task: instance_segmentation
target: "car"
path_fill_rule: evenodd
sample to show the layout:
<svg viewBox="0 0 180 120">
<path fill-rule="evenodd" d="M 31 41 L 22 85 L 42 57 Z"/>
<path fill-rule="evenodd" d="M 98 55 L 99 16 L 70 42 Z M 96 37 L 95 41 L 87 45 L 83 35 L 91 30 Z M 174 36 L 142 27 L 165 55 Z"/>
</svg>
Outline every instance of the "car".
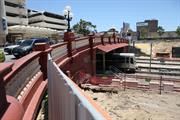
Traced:
<svg viewBox="0 0 180 120">
<path fill-rule="evenodd" d="M 49 45 L 49 39 L 47 38 L 31 38 L 33 39 L 28 39 L 24 41 L 20 44 L 20 46 L 13 48 L 12 52 L 15 57 L 18 58 L 22 57 L 32 52 L 36 43 L 48 43 Z"/>
<path fill-rule="evenodd" d="M 5 55 L 3 51 L 4 50 L 0 50 L 0 62 L 4 62 L 5 60 Z"/>
<path fill-rule="evenodd" d="M 4 48 L 4 52 L 9 53 L 7 54 L 12 54 L 12 50 L 16 47 L 17 47 L 25 40 L 19 40 L 19 41 L 14 44 L 15 45 L 10 45 Z"/>
</svg>

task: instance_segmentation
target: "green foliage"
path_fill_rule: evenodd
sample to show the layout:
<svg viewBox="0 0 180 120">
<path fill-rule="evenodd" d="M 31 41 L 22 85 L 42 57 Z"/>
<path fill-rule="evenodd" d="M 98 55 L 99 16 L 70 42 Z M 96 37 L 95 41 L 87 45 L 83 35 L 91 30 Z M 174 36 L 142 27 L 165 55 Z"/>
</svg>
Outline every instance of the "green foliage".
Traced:
<svg viewBox="0 0 180 120">
<path fill-rule="evenodd" d="M 5 55 L 3 51 L 1 49 L 0 52 L 0 62 L 4 62 L 5 60 Z"/>
<path fill-rule="evenodd" d="M 151 78 L 145 78 L 146 83 L 147 82 L 150 82 L 151 80 Z"/>
<path fill-rule="evenodd" d="M 142 28 L 140 34 L 140 38 L 143 38 L 147 37 L 147 30 L 144 28 Z"/>
<path fill-rule="evenodd" d="M 176 32 L 178 35 L 179 37 L 180 35 L 180 26 L 178 26 L 176 30 Z"/>
<path fill-rule="evenodd" d="M 91 22 L 80 19 L 80 21 L 76 24 L 73 26 L 73 31 L 74 29 L 75 33 L 79 34 L 83 34 L 84 36 L 87 35 L 92 31 L 96 29 L 96 25 L 93 25 Z"/>
<path fill-rule="evenodd" d="M 159 35 L 159 36 L 163 36 L 162 35 L 165 31 L 162 26 L 159 26 L 157 30 L 157 31 Z"/>
</svg>

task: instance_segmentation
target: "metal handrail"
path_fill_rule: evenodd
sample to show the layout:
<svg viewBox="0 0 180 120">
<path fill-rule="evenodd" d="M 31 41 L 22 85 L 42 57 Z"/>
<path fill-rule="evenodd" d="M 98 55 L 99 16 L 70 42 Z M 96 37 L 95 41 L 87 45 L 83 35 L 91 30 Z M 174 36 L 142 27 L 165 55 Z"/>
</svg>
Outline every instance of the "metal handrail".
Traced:
<svg viewBox="0 0 180 120">
<path fill-rule="evenodd" d="M 109 67 L 109 68 L 112 73 L 117 77 L 121 79 L 124 77 L 124 73 L 116 67 L 112 65 Z"/>
</svg>

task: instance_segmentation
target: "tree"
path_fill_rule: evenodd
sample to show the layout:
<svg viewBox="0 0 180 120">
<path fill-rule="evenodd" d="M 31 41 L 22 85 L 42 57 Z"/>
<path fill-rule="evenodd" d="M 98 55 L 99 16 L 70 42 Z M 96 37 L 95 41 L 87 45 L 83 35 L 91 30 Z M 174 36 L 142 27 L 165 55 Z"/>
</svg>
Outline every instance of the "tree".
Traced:
<svg viewBox="0 0 180 120">
<path fill-rule="evenodd" d="M 79 34 L 83 34 L 84 36 L 87 35 L 92 31 L 96 31 L 95 28 L 96 30 L 96 25 L 93 25 L 91 22 L 80 19 L 80 21 L 76 24 L 73 26 L 73 31 L 74 29 L 75 33 Z"/>
<path fill-rule="evenodd" d="M 140 31 L 140 38 L 143 39 L 147 37 L 148 32 L 146 28 L 142 28 Z"/>
<path fill-rule="evenodd" d="M 178 26 L 176 30 L 176 32 L 178 35 L 179 37 L 180 35 L 180 26 Z"/>
<path fill-rule="evenodd" d="M 159 26 L 157 30 L 157 31 L 159 35 L 159 36 L 163 36 L 162 35 L 165 31 L 162 26 Z"/>
</svg>

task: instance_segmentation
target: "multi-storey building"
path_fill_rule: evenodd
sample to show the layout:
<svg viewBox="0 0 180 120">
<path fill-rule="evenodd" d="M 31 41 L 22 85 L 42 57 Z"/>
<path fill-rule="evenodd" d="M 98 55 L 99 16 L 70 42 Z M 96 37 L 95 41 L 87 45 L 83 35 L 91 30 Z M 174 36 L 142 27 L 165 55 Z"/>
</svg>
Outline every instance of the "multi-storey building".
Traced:
<svg viewBox="0 0 180 120">
<path fill-rule="evenodd" d="M 149 34 L 153 32 L 157 32 L 158 26 L 158 20 L 146 20 L 143 22 L 137 22 L 136 24 L 137 32 L 139 36 L 140 37 L 144 37 L 142 38 L 147 37 L 148 37 Z"/>
<path fill-rule="evenodd" d="M 18 25 L 28 25 L 27 8 L 26 10 L 25 4 L 26 0 L 1 0 L 0 3 L 1 1 L 0 14 L 0 19 L 1 23 L 4 23 L 0 25 L 2 26 L 0 27 L 1 31 L 0 30 L 1 37 L 3 36 L 0 41 L 0 46 L 4 45 L 6 41 L 6 35 L 8 32 L 8 28 L 9 26 Z M 1 30 L 5 29 L 7 30 L 4 30 L 4 34 L 5 35 L 2 35 L 3 31 Z"/>
<path fill-rule="evenodd" d="M 29 25 L 31 26 L 35 26 L 49 28 L 54 29 L 60 31 L 65 31 L 63 30 L 67 29 L 67 22 L 64 17 L 64 16 L 56 14 L 49 12 L 41 12 L 33 10 L 28 10 Z"/>
<path fill-rule="evenodd" d="M 32 10 L 28 10 L 26 7 L 26 0 L 0 0 L 0 46 L 4 45 L 6 41 L 11 42 L 13 42 L 18 39 L 22 39 L 32 37 L 39 37 L 46 36 L 50 37 L 55 34 L 58 34 L 58 32 L 63 32 L 66 28 L 67 30 L 67 22 L 64 17 L 64 16 L 48 12 L 41 12 Z M 6 27 L 6 31 L 5 29 Z"/>
<path fill-rule="evenodd" d="M 5 0 L 5 7 L 7 22 L 8 26 L 17 25 L 28 25 L 27 9 L 26 8 L 25 4 L 26 0 Z"/>
<path fill-rule="evenodd" d="M 146 20 L 143 22 L 148 23 L 148 31 L 151 32 L 157 32 L 158 26 L 158 20 L 152 19 L 154 20 Z"/>
<path fill-rule="evenodd" d="M 121 37 L 126 37 L 128 34 L 129 29 L 130 31 L 130 24 L 128 23 L 123 22 L 123 27 L 121 29 L 120 33 Z"/>
</svg>

